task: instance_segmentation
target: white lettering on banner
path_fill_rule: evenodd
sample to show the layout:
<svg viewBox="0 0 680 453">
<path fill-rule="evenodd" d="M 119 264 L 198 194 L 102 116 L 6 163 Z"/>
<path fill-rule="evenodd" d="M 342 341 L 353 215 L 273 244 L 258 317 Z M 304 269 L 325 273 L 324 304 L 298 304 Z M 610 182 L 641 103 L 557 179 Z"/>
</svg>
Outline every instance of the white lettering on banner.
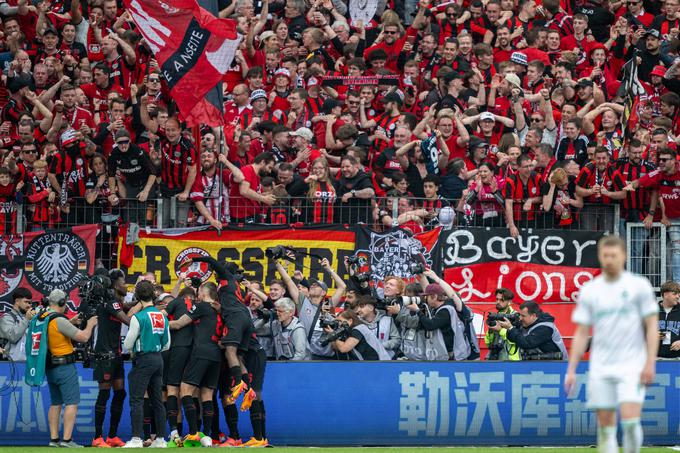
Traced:
<svg viewBox="0 0 680 453">
<path fill-rule="evenodd" d="M 171 34 L 171 30 L 159 22 L 155 17 L 151 17 L 142 7 L 137 0 L 132 0 L 130 10 L 131 16 L 142 32 L 146 41 L 154 54 L 158 53 L 162 47 L 166 45 L 165 39 L 159 35 L 164 35 L 167 39 Z"/>
<path fill-rule="evenodd" d="M 466 268 L 462 270 L 461 274 L 463 278 L 463 282 L 459 284 L 453 281 L 449 282 L 459 294 L 461 298 L 465 301 L 467 301 L 473 298 L 473 296 L 483 298 L 488 298 L 491 294 L 490 292 L 484 293 L 480 292 L 474 288 L 472 280 L 474 276 L 473 270 Z"/>
<path fill-rule="evenodd" d="M 669 374 L 658 374 L 653 385 L 647 387 L 642 420 L 646 434 L 651 435 L 666 435 L 669 433 L 668 424 L 668 412 L 666 408 L 666 389 L 671 383 Z M 678 407 L 678 403 L 676 400 L 676 411 Z"/>
<path fill-rule="evenodd" d="M 565 423 L 564 434 L 568 436 L 591 436 L 596 434 L 596 429 L 597 423 L 596 416 L 596 412 L 588 409 L 585 402 L 586 398 L 586 385 L 587 379 L 586 375 L 577 375 L 576 385 L 571 398 L 564 403 Z"/>
<path fill-rule="evenodd" d="M 402 372 L 399 377 L 402 390 L 400 401 L 399 430 L 406 432 L 408 436 L 418 436 L 422 431 L 428 436 L 447 436 L 449 425 L 449 377 L 440 377 L 438 372 L 431 372 L 426 376 L 421 372 L 412 373 Z M 425 388 L 428 392 L 427 398 L 424 394 Z"/>
<path fill-rule="evenodd" d="M 1 399 L 6 398 L 8 402 L 8 408 L 6 421 L 0 418 L 0 432 L 11 432 L 15 431 L 26 432 L 47 432 L 48 428 L 47 417 L 46 418 L 47 410 L 43 403 L 41 392 L 32 391 L 33 389 L 22 382 L 13 393 L 0 397 L 0 407 L 4 407 L 4 403 Z M 6 377 L 0 377 L 0 387 L 6 383 Z"/>
<path fill-rule="evenodd" d="M 193 30 L 190 35 L 189 39 L 183 52 L 174 61 L 175 70 L 178 72 L 182 70 L 186 64 L 193 64 L 194 56 L 200 47 L 201 41 L 204 37 L 204 34 L 196 30 Z M 182 62 L 178 61 L 181 59 Z"/>
<path fill-rule="evenodd" d="M 487 372 L 485 373 L 470 373 L 469 381 L 471 385 L 477 385 L 478 389 L 469 391 L 469 402 L 475 406 L 471 422 L 467 434 L 469 436 L 479 436 L 481 428 L 488 414 L 492 429 L 495 436 L 505 436 L 505 431 L 500 414 L 498 405 L 505 402 L 505 392 L 502 390 L 492 390 L 493 384 L 503 384 L 505 377 L 503 372 Z"/>
<path fill-rule="evenodd" d="M 589 240 L 581 244 L 579 244 L 577 240 L 573 240 L 572 243 L 576 252 L 575 266 L 580 266 L 581 264 L 584 249 L 590 246 L 596 246 L 596 240 Z"/>
<path fill-rule="evenodd" d="M 456 402 L 456 409 L 455 426 L 454 430 L 455 436 L 464 436 L 467 434 L 468 406 L 467 390 L 468 386 L 466 374 L 462 372 L 455 372 L 454 376 L 456 388 L 454 390 L 454 395 Z"/>
<path fill-rule="evenodd" d="M 516 291 L 522 300 L 533 300 L 537 298 L 541 291 L 541 280 L 538 275 L 534 272 L 526 271 L 521 273 L 518 277 L 516 281 Z M 529 278 L 534 280 L 535 289 L 533 293 L 529 294 L 524 293 L 522 288 L 522 284 L 525 278 Z"/>
<path fill-rule="evenodd" d="M 560 428 L 560 411 L 559 404 L 550 400 L 559 400 L 561 389 L 561 375 L 556 373 L 545 373 L 541 371 L 534 371 L 527 374 L 516 374 L 512 376 L 512 412 L 510 432 L 510 436 L 526 435 L 525 430 L 535 430 L 537 436 L 547 436 L 550 429 Z"/>
<path fill-rule="evenodd" d="M 447 237 L 445 250 L 443 259 L 446 266 L 450 267 L 458 265 L 465 265 L 474 264 L 483 258 L 484 252 L 492 260 L 503 260 L 527 263 L 539 260 L 551 265 L 563 265 L 568 254 L 564 254 L 566 243 L 562 237 L 556 236 L 523 235 L 516 239 L 508 236 L 493 236 L 487 240 L 486 244 L 476 244 L 474 234 L 467 230 L 459 230 L 450 233 Z M 582 243 L 573 239 L 572 244 L 574 251 L 575 261 L 575 266 L 580 266 L 583 259 L 583 251 L 589 247 L 597 245 L 595 240 L 588 240 Z M 509 251 L 510 244 L 515 245 L 518 250 L 514 254 Z"/>
<path fill-rule="evenodd" d="M 542 272 L 542 275 L 545 280 L 546 284 L 546 289 L 545 293 L 544 298 L 549 300 L 552 298 L 553 290 L 553 285 L 552 278 L 558 278 L 559 297 L 561 301 L 569 301 L 570 299 L 566 296 L 565 289 L 566 287 L 564 274 L 557 272 L 550 273 Z"/>
</svg>

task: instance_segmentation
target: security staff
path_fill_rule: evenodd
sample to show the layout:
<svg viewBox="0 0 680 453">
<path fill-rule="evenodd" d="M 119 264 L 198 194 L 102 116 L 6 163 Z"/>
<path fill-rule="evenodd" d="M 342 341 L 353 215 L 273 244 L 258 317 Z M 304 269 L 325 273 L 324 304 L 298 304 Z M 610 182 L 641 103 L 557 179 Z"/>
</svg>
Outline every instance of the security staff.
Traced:
<svg viewBox="0 0 680 453">
<path fill-rule="evenodd" d="M 80 316 L 74 317 L 69 321 L 64 314 L 68 297 L 64 291 L 55 288 L 48 297 L 49 308 L 39 316 L 37 323 L 48 321 L 47 335 L 48 339 L 48 355 L 46 365 L 46 376 L 50 392 L 51 404 L 48 414 L 48 420 L 51 437 L 49 447 L 81 447 L 71 439 L 80 398 L 80 391 L 75 363 L 76 359 L 72 341 L 81 343 L 89 341 L 94 328 L 97 324 L 97 316 L 89 318 L 83 331 L 73 325 L 81 322 Z M 63 436 L 61 442 L 59 438 L 59 422 L 62 410 L 64 405 L 63 426 Z"/>
<path fill-rule="evenodd" d="M 18 288 L 12 293 L 13 307 L 0 318 L 0 346 L 4 346 L 5 351 L 5 355 L 14 361 L 26 361 L 25 337 L 29 322 L 36 313 L 31 307 L 32 294 L 27 288 Z"/>
<path fill-rule="evenodd" d="M 498 321 L 499 325 L 507 330 L 507 339 L 516 344 L 521 350 L 522 360 L 567 360 L 567 351 L 560 333 L 554 323 L 554 317 L 542 311 L 539 305 L 533 301 L 528 301 L 520 304 L 520 317 L 522 328 L 515 328 L 509 320 Z"/>
<path fill-rule="evenodd" d="M 135 297 L 141 304 L 142 309 L 131 318 L 129 329 L 123 345 L 132 352 L 133 360 L 133 367 L 128 376 L 130 400 L 130 410 L 132 426 L 132 438 L 125 444 L 125 448 L 143 448 L 144 444 L 141 438 L 143 431 L 143 410 L 144 394 L 147 389 L 152 404 L 156 427 L 156 437 L 150 447 L 164 448 L 168 445 L 165 440 L 166 432 L 166 413 L 162 398 L 162 388 L 163 362 L 161 352 L 169 348 L 170 342 L 169 322 L 164 314 L 154 307 L 154 285 L 147 281 L 140 281 L 135 288 Z"/>
<path fill-rule="evenodd" d="M 484 340 L 490 351 L 486 360 L 504 360 L 517 361 L 521 359 L 518 346 L 507 340 L 507 330 L 496 322 L 493 326 L 489 325 Z M 496 304 L 496 309 L 499 314 L 509 314 L 516 313 L 511 304 L 515 294 L 507 288 L 499 288 L 495 290 Z"/>
</svg>

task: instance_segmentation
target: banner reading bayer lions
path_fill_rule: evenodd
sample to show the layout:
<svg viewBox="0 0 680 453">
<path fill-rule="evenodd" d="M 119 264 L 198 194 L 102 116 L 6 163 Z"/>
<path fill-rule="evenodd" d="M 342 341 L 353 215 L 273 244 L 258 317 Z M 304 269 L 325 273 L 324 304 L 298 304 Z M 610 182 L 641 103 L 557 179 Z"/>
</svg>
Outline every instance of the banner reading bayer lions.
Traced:
<svg viewBox="0 0 680 453">
<path fill-rule="evenodd" d="M 345 272 L 344 258 L 353 254 L 355 235 L 353 231 L 340 227 L 307 227 L 298 229 L 254 226 L 245 228 L 230 227 L 222 230 L 220 234 L 215 230 L 208 230 L 174 233 L 169 231 L 148 233 L 140 230 L 139 240 L 134 246 L 134 256 L 131 263 L 127 268 L 128 283 L 134 283 L 138 276 L 146 272 L 153 272 L 162 285 L 174 285 L 180 272 L 180 264 L 196 256 L 211 256 L 220 261 L 230 261 L 239 264 L 245 271 L 246 279 L 268 283 L 273 279 L 278 278 L 274 262 L 266 256 L 266 249 L 280 245 L 290 247 L 297 252 L 293 262 L 288 262 L 288 271 L 292 274 L 295 269 L 301 270 L 305 277 L 324 280 L 330 288 L 333 283 L 331 278 L 323 272 L 320 263 L 320 258 L 327 258 L 342 277 Z M 204 282 L 212 277 L 212 272 L 205 263 L 194 265 L 189 270 L 197 273 Z"/>
<path fill-rule="evenodd" d="M 85 274 L 91 274 L 94 270 L 97 225 L 84 225 L 71 228 L 37 232 L 28 232 L 22 235 L 10 236 L 0 236 L 0 312 L 7 311 L 12 304 L 11 293 L 18 287 L 28 288 L 33 294 L 33 300 L 40 301 L 54 289 L 60 289 L 69 294 L 69 309 L 75 310 L 79 302 L 77 286 Z"/>
<path fill-rule="evenodd" d="M 547 230 L 522 231 L 521 236 L 515 239 L 509 236 L 507 229 L 496 228 L 485 229 L 451 230 L 441 241 L 444 277 L 460 294 L 464 301 L 495 302 L 495 289 L 506 286 L 522 300 L 534 300 L 538 302 L 568 302 L 575 301 L 580 288 L 600 272 L 597 257 L 597 242 L 603 234 L 598 232 Z"/>
</svg>

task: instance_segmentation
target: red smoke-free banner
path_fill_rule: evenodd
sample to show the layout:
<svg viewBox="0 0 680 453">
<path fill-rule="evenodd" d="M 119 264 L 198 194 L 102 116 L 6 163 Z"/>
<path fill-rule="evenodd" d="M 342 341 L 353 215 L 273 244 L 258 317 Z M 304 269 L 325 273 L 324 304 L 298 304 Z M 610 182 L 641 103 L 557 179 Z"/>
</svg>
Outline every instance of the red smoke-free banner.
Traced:
<svg viewBox="0 0 680 453">
<path fill-rule="evenodd" d="M 79 302 L 77 286 L 83 277 L 94 272 L 95 248 L 98 225 L 84 225 L 71 228 L 38 232 L 29 232 L 22 235 L 0 237 L 0 312 L 6 311 L 12 304 L 11 293 L 17 288 L 22 287 L 27 288 L 32 292 L 34 301 L 40 301 L 54 289 L 61 289 L 69 295 L 69 309 L 75 310 Z"/>
<path fill-rule="evenodd" d="M 503 287 L 515 292 L 517 302 L 532 300 L 539 302 L 574 302 L 581 287 L 600 272 L 597 260 L 596 245 L 602 233 L 596 232 L 553 230 L 522 231 L 519 238 L 511 238 L 506 229 L 495 228 L 485 229 L 451 230 L 441 242 L 441 254 L 445 279 L 458 291 L 465 302 L 495 302 L 495 289 Z"/>
</svg>

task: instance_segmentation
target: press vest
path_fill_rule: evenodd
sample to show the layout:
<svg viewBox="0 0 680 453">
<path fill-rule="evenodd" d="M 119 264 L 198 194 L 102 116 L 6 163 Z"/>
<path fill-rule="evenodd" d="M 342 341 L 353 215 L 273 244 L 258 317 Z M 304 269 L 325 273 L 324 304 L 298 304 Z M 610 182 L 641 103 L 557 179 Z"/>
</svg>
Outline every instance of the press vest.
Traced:
<svg viewBox="0 0 680 453">
<path fill-rule="evenodd" d="M 534 325 L 527 330 L 522 332 L 524 337 L 528 335 L 539 326 L 546 326 L 551 328 L 552 332 L 552 341 L 559 349 L 562 355 L 562 360 L 567 360 L 568 356 L 566 348 L 560 333 L 553 322 L 539 322 Z M 539 354 L 543 351 L 539 348 L 535 348 L 528 350 L 524 350 L 524 353 L 528 355 L 535 354 Z"/>
<path fill-rule="evenodd" d="M 278 320 L 272 321 L 271 326 L 275 355 L 277 359 L 285 359 L 289 360 L 293 358 L 296 352 L 294 346 L 293 338 L 292 338 L 295 331 L 302 330 L 305 336 L 304 326 L 300 323 L 298 319 L 294 317 L 291 321 L 289 325 L 284 328 Z M 311 359 L 311 354 L 308 347 L 304 359 L 307 360 Z"/>
<path fill-rule="evenodd" d="M 457 361 L 460 360 L 465 360 L 470 356 L 471 350 L 470 345 L 465 336 L 465 324 L 460 319 L 456 310 L 453 306 L 445 304 L 438 308 L 435 312 L 435 316 L 440 310 L 444 309 L 448 311 L 450 316 L 451 326 L 454 336 L 454 341 L 452 353 L 453 355 L 452 359 Z M 446 347 L 444 343 L 443 336 L 439 330 L 435 331 L 439 333 L 440 337 L 435 337 L 435 341 L 440 341 Z"/>
<path fill-rule="evenodd" d="M 161 352 L 168 339 L 169 333 L 169 324 L 167 318 L 159 310 L 152 306 L 142 310 L 134 315 L 139 324 L 139 334 L 134 344 L 133 351 L 139 354 L 157 352 Z"/>
<path fill-rule="evenodd" d="M 368 345 L 377 352 L 379 360 L 391 360 L 391 358 L 385 349 L 375 336 L 369 329 L 366 325 L 360 324 L 352 328 L 359 331 L 363 336 Z M 355 348 L 353 351 L 359 360 L 364 360 L 362 356 L 359 351 Z"/>
<path fill-rule="evenodd" d="M 309 339 L 309 333 L 313 330 L 309 343 L 311 353 L 315 355 L 330 357 L 334 356 L 334 352 L 330 344 L 325 347 L 320 346 L 320 337 L 322 336 L 323 332 L 318 323 L 317 311 L 321 309 L 320 305 L 315 305 L 306 297 L 305 297 L 299 311 L 299 319 L 304 327 L 307 336 Z"/>
<path fill-rule="evenodd" d="M 367 323 L 366 325 L 373 334 L 381 343 L 386 350 L 390 358 L 394 358 L 395 354 L 395 350 L 387 350 L 386 344 L 390 338 L 390 334 L 392 323 L 392 318 L 389 316 L 383 316 L 377 315 L 380 317 L 372 323 Z"/>
</svg>

